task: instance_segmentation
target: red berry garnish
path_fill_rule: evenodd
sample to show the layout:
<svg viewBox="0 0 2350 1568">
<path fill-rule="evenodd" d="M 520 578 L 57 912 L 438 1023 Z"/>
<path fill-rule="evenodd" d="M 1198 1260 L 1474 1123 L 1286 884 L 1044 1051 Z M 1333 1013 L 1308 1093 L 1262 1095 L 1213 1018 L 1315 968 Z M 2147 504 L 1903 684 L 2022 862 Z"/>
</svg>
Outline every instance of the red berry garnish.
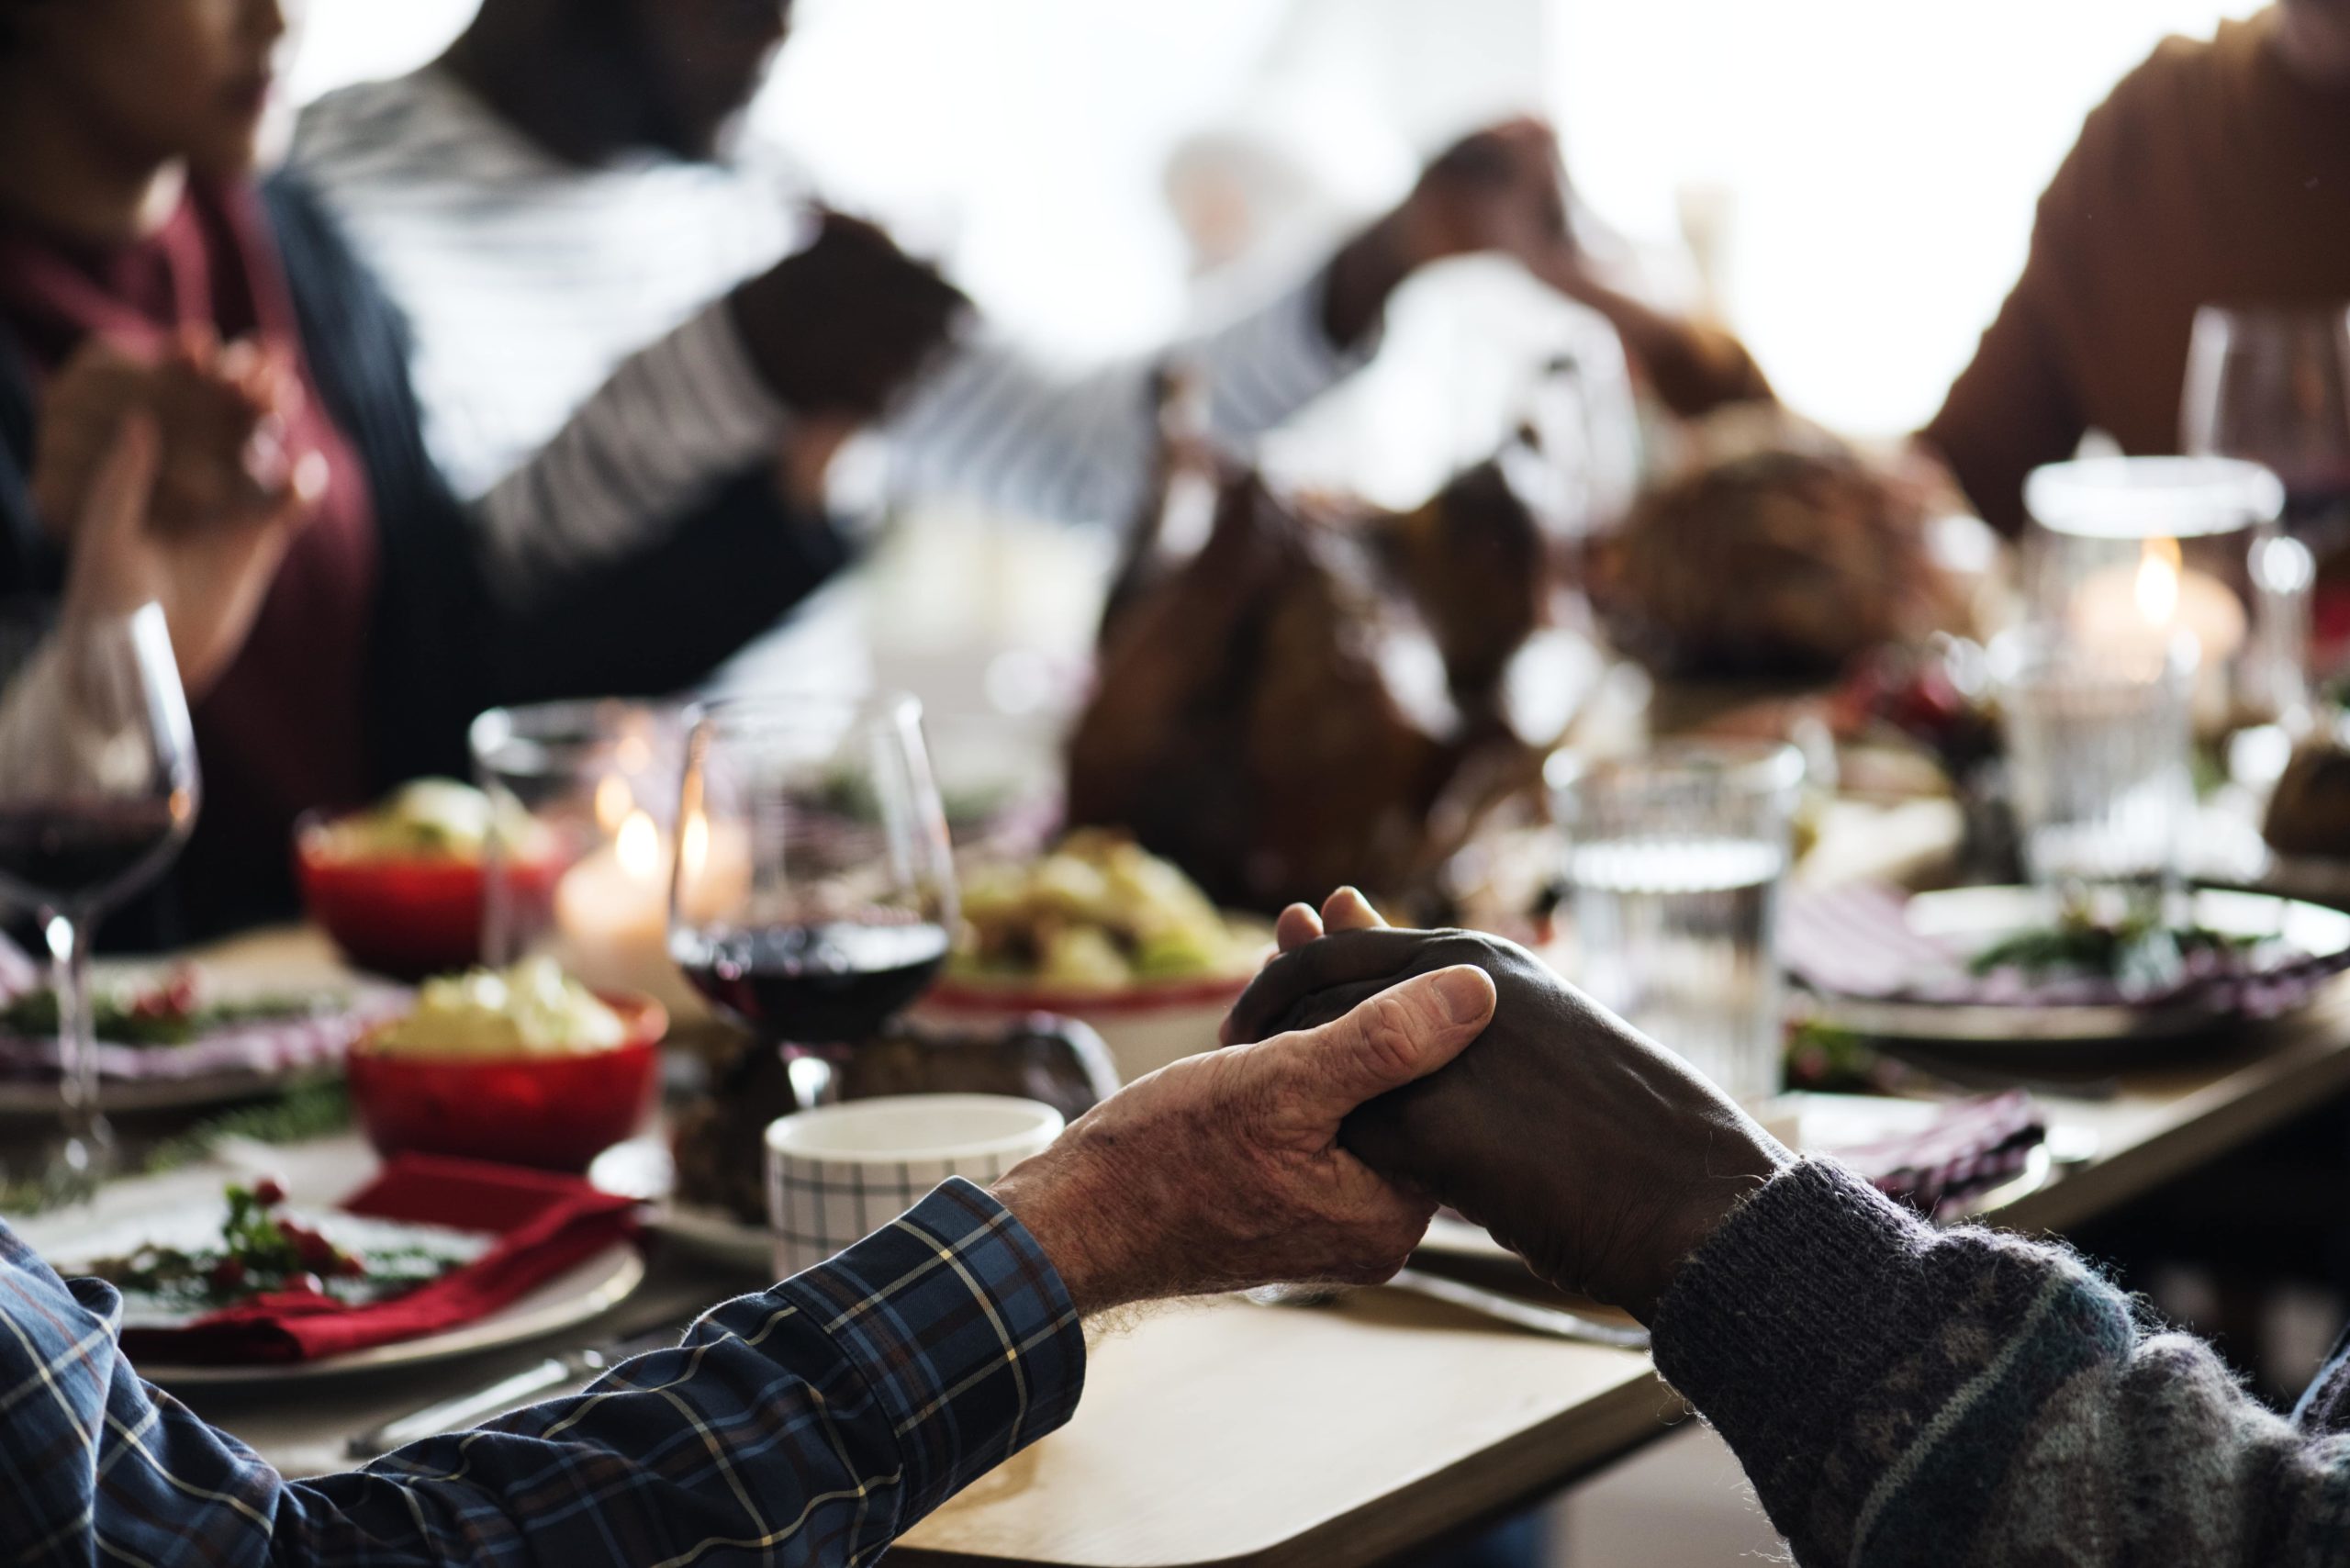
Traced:
<svg viewBox="0 0 2350 1568">
<path fill-rule="evenodd" d="M 254 1202 L 263 1208 L 273 1208 L 285 1202 L 287 1193 L 281 1181 L 274 1177 L 263 1177 L 255 1182 L 252 1190 Z"/>
<path fill-rule="evenodd" d="M 286 1287 L 289 1291 L 315 1294 L 323 1294 L 325 1291 L 324 1282 L 315 1273 L 306 1272 L 290 1278 L 286 1282 Z"/>
<path fill-rule="evenodd" d="M 235 1290 L 243 1285 L 247 1277 L 247 1269 L 242 1260 L 232 1256 L 223 1258 L 212 1266 L 207 1274 L 208 1282 L 215 1288 L 224 1292 Z"/>
</svg>

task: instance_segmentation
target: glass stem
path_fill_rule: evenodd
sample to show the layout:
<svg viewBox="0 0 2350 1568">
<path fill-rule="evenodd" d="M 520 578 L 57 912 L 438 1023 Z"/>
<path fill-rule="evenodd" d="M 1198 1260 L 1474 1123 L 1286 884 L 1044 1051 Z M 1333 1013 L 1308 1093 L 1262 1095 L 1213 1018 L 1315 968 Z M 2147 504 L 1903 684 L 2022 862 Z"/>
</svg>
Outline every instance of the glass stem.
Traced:
<svg viewBox="0 0 2350 1568">
<path fill-rule="evenodd" d="M 53 984 L 58 1006 L 62 1103 L 67 1161 L 95 1182 L 100 1174 L 101 1155 L 112 1139 L 100 1108 L 97 1051 L 91 989 L 90 956 L 80 921 L 68 913 L 50 913 L 44 931 L 54 966 Z"/>
<path fill-rule="evenodd" d="M 786 1046 L 784 1051 L 788 1076 L 800 1110 L 814 1109 L 841 1103 L 844 1085 L 840 1067 L 830 1055 L 819 1048 Z"/>
</svg>

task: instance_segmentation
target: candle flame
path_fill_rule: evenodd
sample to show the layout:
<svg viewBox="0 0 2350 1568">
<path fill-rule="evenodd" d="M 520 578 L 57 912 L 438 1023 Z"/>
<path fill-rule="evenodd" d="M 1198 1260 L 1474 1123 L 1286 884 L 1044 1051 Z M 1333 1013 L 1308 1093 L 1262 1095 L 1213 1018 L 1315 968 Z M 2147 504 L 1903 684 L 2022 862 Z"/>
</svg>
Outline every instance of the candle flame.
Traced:
<svg viewBox="0 0 2350 1568">
<path fill-rule="evenodd" d="M 708 863 L 711 830 L 707 817 L 697 812 L 685 818 L 680 827 L 679 856 L 681 879 L 689 884 L 699 880 Z"/>
<path fill-rule="evenodd" d="M 646 882 L 656 879 L 661 872 L 662 853 L 659 830 L 648 813 L 639 811 L 628 814 L 615 839 L 614 854 L 622 870 L 634 879 Z"/>
<path fill-rule="evenodd" d="M 599 829 L 607 834 L 619 833 L 637 808 L 632 792 L 626 779 L 617 774 L 608 775 L 598 784 L 594 798 L 594 811 Z"/>
<path fill-rule="evenodd" d="M 2170 627 L 2177 615 L 2180 597 L 2181 551 L 2177 541 L 2167 538 L 2154 538 L 2145 543 L 2136 577 L 2135 595 L 2139 609 L 2150 625 L 2159 629 Z"/>
</svg>

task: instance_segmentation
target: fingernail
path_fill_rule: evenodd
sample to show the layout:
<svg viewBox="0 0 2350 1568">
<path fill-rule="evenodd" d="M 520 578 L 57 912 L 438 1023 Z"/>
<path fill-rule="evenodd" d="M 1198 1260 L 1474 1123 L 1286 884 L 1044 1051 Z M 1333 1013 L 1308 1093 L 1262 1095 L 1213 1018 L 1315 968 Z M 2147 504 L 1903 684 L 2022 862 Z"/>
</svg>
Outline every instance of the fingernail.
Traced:
<svg viewBox="0 0 2350 1568">
<path fill-rule="evenodd" d="M 1450 1023 L 1462 1024 L 1483 1019 L 1490 1013 L 1494 992 L 1491 982 L 1481 969 L 1467 965 L 1440 972 L 1436 978 L 1436 991 Z"/>
</svg>

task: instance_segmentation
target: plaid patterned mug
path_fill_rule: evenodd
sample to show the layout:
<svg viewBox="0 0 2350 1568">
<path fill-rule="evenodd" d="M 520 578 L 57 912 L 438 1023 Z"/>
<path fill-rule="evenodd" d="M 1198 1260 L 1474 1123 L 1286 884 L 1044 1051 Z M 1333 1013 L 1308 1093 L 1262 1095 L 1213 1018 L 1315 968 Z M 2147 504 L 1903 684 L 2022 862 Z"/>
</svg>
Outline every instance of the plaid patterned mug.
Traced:
<svg viewBox="0 0 2350 1568">
<path fill-rule="evenodd" d="M 1064 1117 L 1048 1105 L 1018 1097 L 976 1094 L 930 1094 L 896 1097 L 819 1107 L 778 1119 L 766 1132 L 766 1178 L 776 1272 L 786 1278 L 821 1263 L 901 1214 L 950 1177 L 960 1176 L 986 1187 L 1023 1160 L 1047 1148 L 1063 1129 Z"/>
</svg>

